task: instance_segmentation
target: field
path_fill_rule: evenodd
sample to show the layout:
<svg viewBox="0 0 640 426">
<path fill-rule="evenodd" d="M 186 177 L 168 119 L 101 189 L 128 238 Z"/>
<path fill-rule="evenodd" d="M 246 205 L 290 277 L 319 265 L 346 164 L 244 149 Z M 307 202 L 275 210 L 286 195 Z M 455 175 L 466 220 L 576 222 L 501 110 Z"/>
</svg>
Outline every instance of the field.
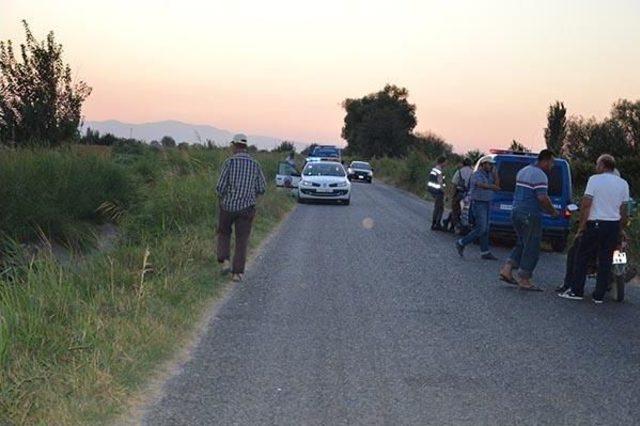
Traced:
<svg viewBox="0 0 640 426">
<path fill-rule="evenodd" d="M 217 206 L 214 190 L 219 168 L 229 152 L 222 149 L 152 150 L 143 145 L 127 144 L 112 148 L 77 147 L 54 150 L 5 150 L 0 157 L 0 231 L 2 235 L 0 298 L 0 419 L 13 424 L 77 424 L 104 421 L 121 413 L 132 395 L 139 391 L 156 366 L 173 355 L 224 282 L 215 267 L 214 240 Z M 294 205 L 290 196 L 271 187 L 260 201 L 251 246 L 255 247 Z M 273 181 L 279 154 L 258 153 L 258 157 L 270 185 Z M 109 244 L 104 244 L 103 223 L 116 230 Z"/>
</svg>

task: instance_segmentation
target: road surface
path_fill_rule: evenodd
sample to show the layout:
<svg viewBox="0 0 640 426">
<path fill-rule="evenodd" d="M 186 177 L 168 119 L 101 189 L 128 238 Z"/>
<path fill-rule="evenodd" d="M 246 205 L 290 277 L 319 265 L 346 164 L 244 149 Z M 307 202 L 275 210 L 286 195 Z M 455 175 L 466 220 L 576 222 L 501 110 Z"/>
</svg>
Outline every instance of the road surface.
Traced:
<svg viewBox="0 0 640 426">
<path fill-rule="evenodd" d="M 553 253 L 542 254 L 536 276 L 545 293 L 521 292 L 496 280 L 499 263 L 480 260 L 477 246 L 469 246 L 464 262 L 457 257 L 451 235 L 427 231 L 432 205 L 382 184 L 355 184 L 351 206 L 301 205 L 294 211 L 254 263 L 246 277 L 212 319 L 208 330 L 183 370 L 164 385 L 162 399 L 149 408 L 142 422 L 151 425 L 233 424 L 322 425 L 360 424 L 364 425 L 481 424 L 640 424 L 640 289 L 629 288 L 627 303 L 596 306 L 589 301 L 575 302 L 558 299 L 552 290 L 562 279 L 565 258 Z M 496 248 L 495 254 L 504 259 L 508 250 Z"/>
</svg>

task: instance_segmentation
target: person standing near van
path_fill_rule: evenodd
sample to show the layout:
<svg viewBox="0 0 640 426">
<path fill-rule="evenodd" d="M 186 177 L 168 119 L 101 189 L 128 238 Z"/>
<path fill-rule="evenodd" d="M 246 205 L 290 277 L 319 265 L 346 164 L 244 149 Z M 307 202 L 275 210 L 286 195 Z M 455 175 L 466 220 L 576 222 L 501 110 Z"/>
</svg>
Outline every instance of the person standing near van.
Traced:
<svg viewBox="0 0 640 426">
<path fill-rule="evenodd" d="M 445 157 L 439 157 L 437 160 L 437 164 L 433 167 L 428 177 L 427 187 L 429 192 L 434 198 L 434 208 L 432 218 L 432 223 L 431 230 L 439 231 L 443 230 L 442 223 L 442 218 L 444 211 L 444 199 L 446 186 L 444 176 L 444 169 L 446 161 Z"/>
<path fill-rule="evenodd" d="M 576 264 L 571 289 L 559 294 L 560 297 L 573 300 L 582 300 L 583 296 L 588 263 L 591 258 L 597 255 L 598 265 L 596 288 L 592 296 L 595 304 L 603 303 L 603 299 L 608 287 L 611 273 L 613 253 L 626 225 L 628 215 L 629 187 L 627 182 L 615 174 L 615 158 L 605 153 L 598 158 L 596 167 L 598 174 L 594 175 L 589 178 L 581 204 L 580 220 L 577 235 L 580 239 L 575 260 Z"/>
<path fill-rule="evenodd" d="M 494 192 L 500 190 L 499 179 L 497 174 L 493 167 L 495 161 L 490 157 L 485 157 L 480 162 L 478 170 L 471 175 L 470 182 L 471 213 L 474 220 L 474 227 L 469 234 L 455 242 L 459 256 L 463 257 L 465 247 L 479 238 L 481 251 L 481 258 L 485 260 L 498 260 L 489 250 L 489 223 L 490 203 L 493 198 Z"/>
<path fill-rule="evenodd" d="M 453 193 L 451 201 L 451 211 L 448 218 L 445 221 L 445 229 L 451 232 L 455 232 L 456 226 L 460 223 L 461 211 L 461 202 L 468 193 L 470 180 L 473 172 L 471 159 L 465 158 L 462 162 L 460 167 L 456 171 L 452 179 Z"/>
<path fill-rule="evenodd" d="M 233 137 L 232 145 L 233 155 L 224 162 L 216 188 L 219 199 L 217 258 L 223 273 L 232 272 L 232 281 L 240 281 L 243 277 L 250 234 L 256 211 L 255 207 L 258 196 L 265 193 L 266 183 L 261 167 L 247 152 L 247 137 L 243 134 L 238 134 Z M 230 246 L 232 230 L 234 225 L 236 237 L 233 264 L 230 263 Z"/>
<path fill-rule="evenodd" d="M 544 211 L 554 217 L 558 217 L 559 214 L 548 195 L 548 179 L 547 174 L 551 171 L 556 157 L 552 151 L 545 149 L 539 153 L 536 163 L 525 167 L 519 171 L 516 177 L 516 182 L 512 215 L 512 221 L 517 237 L 517 241 L 507 261 L 500 270 L 500 279 L 508 283 L 517 285 L 521 290 L 536 291 L 543 290 L 531 283 L 532 274 L 538 262 L 542 237 L 542 216 Z M 514 269 L 518 269 L 518 280 L 513 277 Z"/>
</svg>

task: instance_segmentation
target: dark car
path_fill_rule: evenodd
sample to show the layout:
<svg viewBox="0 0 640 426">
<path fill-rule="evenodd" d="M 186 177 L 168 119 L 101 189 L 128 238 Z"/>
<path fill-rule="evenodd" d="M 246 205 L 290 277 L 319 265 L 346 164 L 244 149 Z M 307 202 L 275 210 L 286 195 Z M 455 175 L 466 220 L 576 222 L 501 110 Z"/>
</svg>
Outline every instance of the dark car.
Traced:
<svg viewBox="0 0 640 426">
<path fill-rule="evenodd" d="M 354 181 L 361 181 L 369 183 L 372 183 L 373 177 L 373 170 L 371 166 L 368 162 L 360 161 L 353 161 L 350 165 L 347 171 L 349 180 Z"/>
</svg>

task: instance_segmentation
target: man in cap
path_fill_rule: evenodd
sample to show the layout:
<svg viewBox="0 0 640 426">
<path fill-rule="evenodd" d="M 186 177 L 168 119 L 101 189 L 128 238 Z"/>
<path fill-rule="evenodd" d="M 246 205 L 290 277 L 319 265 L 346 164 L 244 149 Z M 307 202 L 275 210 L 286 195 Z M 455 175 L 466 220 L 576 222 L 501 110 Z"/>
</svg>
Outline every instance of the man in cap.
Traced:
<svg viewBox="0 0 640 426">
<path fill-rule="evenodd" d="M 233 154 L 223 165 L 216 189 L 219 199 L 219 205 L 217 259 L 224 273 L 231 272 L 233 281 L 240 281 L 243 277 L 250 234 L 256 211 L 255 207 L 258 195 L 264 194 L 266 187 L 266 182 L 260 166 L 247 152 L 247 137 L 243 134 L 236 134 L 231 143 Z M 232 231 L 232 226 L 235 226 L 235 250 L 232 266 L 230 262 L 230 243 Z"/>
<path fill-rule="evenodd" d="M 469 185 L 470 189 L 471 210 L 471 214 L 474 220 L 474 227 L 471 232 L 461 239 L 456 242 L 456 249 L 462 258 L 466 246 L 478 239 L 480 240 L 481 258 L 485 260 L 498 260 L 489 250 L 489 221 L 490 203 L 493 197 L 495 191 L 500 190 L 499 179 L 497 174 L 493 167 L 494 161 L 491 157 L 484 157 L 480 162 L 479 168 L 471 176 Z"/>
<path fill-rule="evenodd" d="M 545 149 L 539 153 L 537 162 L 521 169 L 517 174 L 512 213 L 512 221 L 517 237 L 517 241 L 506 263 L 502 266 L 499 276 L 501 280 L 511 284 L 518 285 L 521 290 L 541 291 L 543 290 L 531 283 L 531 278 L 538 261 L 542 236 L 542 218 L 543 212 L 555 217 L 559 215 L 548 195 L 548 178 L 547 173 L 551 171 L 556 157 L 552 151 Z M 518 268 L 518 279 L 514 277 L 512 272 Z"/>
</svg>

